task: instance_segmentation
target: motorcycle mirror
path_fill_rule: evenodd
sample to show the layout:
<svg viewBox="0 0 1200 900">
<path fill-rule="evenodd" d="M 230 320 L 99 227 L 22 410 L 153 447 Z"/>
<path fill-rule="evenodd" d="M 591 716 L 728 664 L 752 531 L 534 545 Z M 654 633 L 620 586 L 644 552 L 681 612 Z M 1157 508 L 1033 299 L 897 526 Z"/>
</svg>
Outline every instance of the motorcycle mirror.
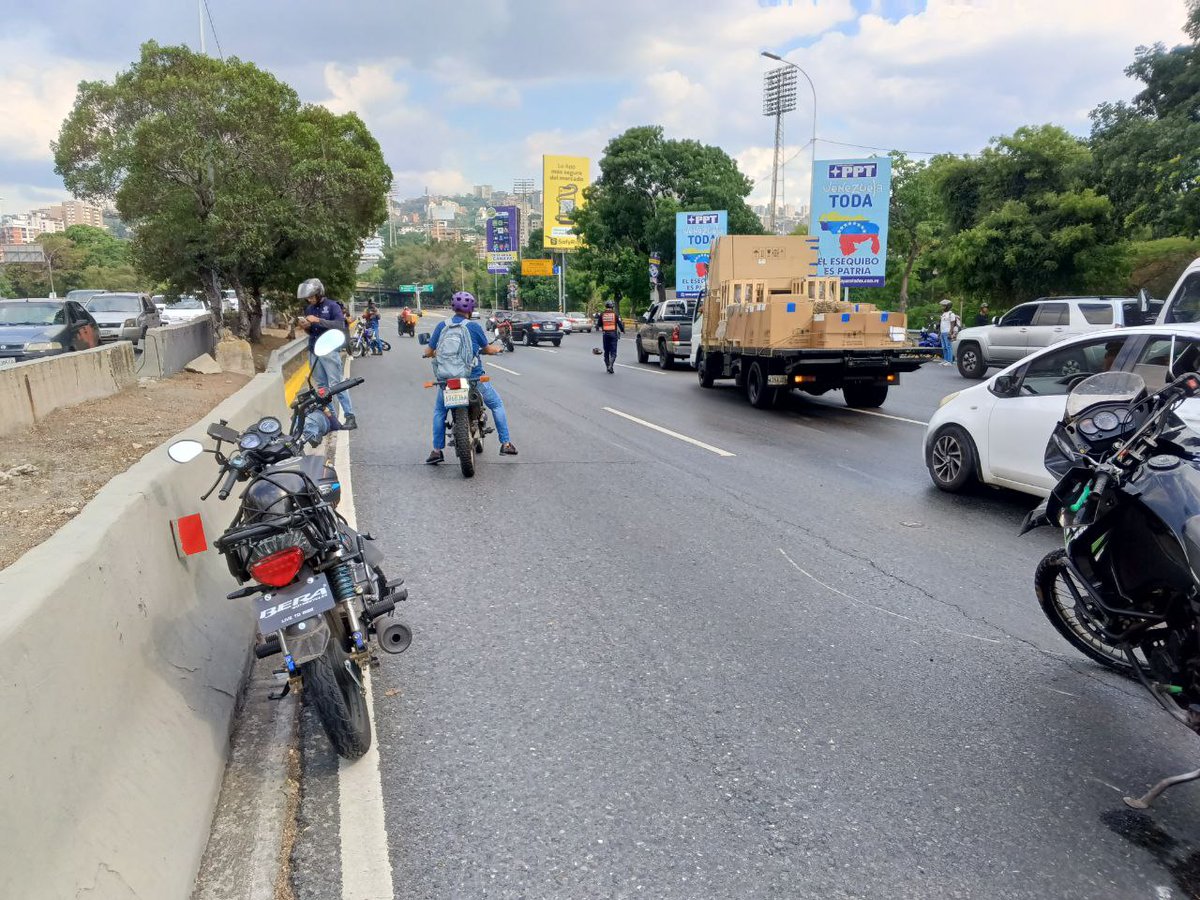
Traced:
<svg viewBox="0 0 1200 900">
<path fill-rule="evenodd" d="M 174 462 L 182 464 L 187 463 L 191 461 L 204 452 L 203 446 L 200 442 L 195 440 L 186 439 L 175 442 L 168 447 L 168 455 Z"/>
<path fill-rule="evenodd" d="M 1138 291 L 1139 311 L 1144 313 L 1149 311 L 1149 297 L 1144 287 Z"/>
<path fill-rule="evenodd" d="M 344 332 L 335 329 L 331 329 L 322 333 L 317 339 L 314 345 L 313 351 L 316 356 L 323 357 L 333 354 L 344 346 L 346 342 L 346 337 Z"/>
<path fill-rule="evenodd" d="M 428 345 L 430 341 L 430 337 L 429 333 L 422 333 L 418 335 L 418 340 L 421 345 Z"/>
</svg>

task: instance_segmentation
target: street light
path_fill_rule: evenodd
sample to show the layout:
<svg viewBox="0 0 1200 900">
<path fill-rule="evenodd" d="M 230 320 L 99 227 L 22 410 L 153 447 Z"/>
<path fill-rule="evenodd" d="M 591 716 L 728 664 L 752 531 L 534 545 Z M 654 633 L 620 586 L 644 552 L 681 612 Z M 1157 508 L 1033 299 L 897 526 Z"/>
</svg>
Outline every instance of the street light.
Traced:
<svg viewBox="0 0 1200 900">
<path fill-rule="evenodd" d="M 815 182 L 815 155 L 817 135 L 817 99 L 814 85 L 807 72 L 799 66 L 770 51 L 763 50 L 760 55 L 766 58 L 771 59 L 791 67 L 801 73 L 809 84 L 813 101 L 813 121 L 811 145 L 811 150 L 809 230 L 812 234 L 812 217 L 813 213 L 812 202 L 812 189 Z"/>
</svg>

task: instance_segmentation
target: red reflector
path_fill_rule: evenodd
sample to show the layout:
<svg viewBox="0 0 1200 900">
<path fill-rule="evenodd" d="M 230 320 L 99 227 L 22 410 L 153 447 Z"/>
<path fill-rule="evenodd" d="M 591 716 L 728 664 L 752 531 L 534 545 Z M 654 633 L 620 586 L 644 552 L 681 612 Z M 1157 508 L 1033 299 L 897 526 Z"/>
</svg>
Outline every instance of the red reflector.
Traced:
<svg viewBox="0 0 1200 900">
<path fill-rule="evenodd" d="M 293 582 L 304 560 L 304 555 L 301 547 L 291 547 L 269 555 L 250 566 L 250 574 L 262 584 L 274 587 L 283 587 Z"/>
<path fill-rule="evenodd" d="M 319 397 L 324 398 L 327 393 L 327 389 L 323 387 L 317 389 L 317 393 Z"/>
<path fill-rule="evenodd" d="M 454 390 L 459 390 L 461 387 L 461 379 L 456 378 L 452 378 L 447 380 L 447 388 Z"/>
<path fill-rule="evenodd" d="M 672 333 L 672 342 L 679 342 L 680 338 L 680 330 L 679 326 L 675 326 Z"/>
<path fill-rule="evenodd" d="M 172 522 L 177 544 L 177 548 L 180 556 L 187 556 L 205 552 L 208 548 L 200 514 L 192 514 L 181 518 Z"/>
</svg>

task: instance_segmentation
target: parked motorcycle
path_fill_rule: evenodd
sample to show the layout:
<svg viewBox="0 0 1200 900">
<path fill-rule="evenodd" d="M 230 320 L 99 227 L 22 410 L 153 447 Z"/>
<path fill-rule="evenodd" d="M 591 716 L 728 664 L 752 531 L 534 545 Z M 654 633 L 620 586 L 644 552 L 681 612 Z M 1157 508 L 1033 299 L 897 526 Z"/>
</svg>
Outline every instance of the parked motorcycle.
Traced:
<svg viewBox="0 0 1200 900">
<path fill-rule="evenodd" d="M 360 319 L 355 325 L 353 337 L 351 339 L 349 352 L 352 357 L 359 358 L 367 356 L 370 352 L 370 340 L 368 331 L 364 322 Z"/>
<path fill-rule="evenodd" d="M 443 402 L 447 412 L 446 426 L 451 438 L 464 477 L 473 477 L 475 473 L 475 455 L 484 452 L 483 437 L 495 430 L 488 423 L 486 410 L 478 388 L 479 383 L 489 381 L 489 376 L 484 375 L 479 378 L 437 378 L 424 384 L 426 388 L 440 388 L 443 392 Z M 422 345 L 429 345 L 430 335 L 422 333 L 417 338 Z"/>
<path fill-rule="evenodd" d="M 942 350 L 939 325 L 930 325 L 921 330 L 918 342 L 918 348 L 935 349 Z"/>
<path fill-rule="evenodd" d="M 214 545 L 242 587 L 228 595 L 229 600 L 254 597 L 258 624 L 255 653 L 259 659 L 281 653 L 287 681 L 275 700 L 297 687 L 312 704 L 337 754 L 355 760 L 369 749 L 371 738 L 370 712 L 363 686 L 363 672 L 373 660 L 372 637 L 387 653 L 402 653 L 411 643 L 411 630 L 392 616 L 397 602 L 408 599 L 402 579 L 389 580 L 383 572 L 383 557 L 369 534 L 357 532 L 337 511 L 342 487 L 336 471 L 322 456 L 303 454 L 304 443 L 317 443 L 334 420 L 328 411 L 334 396 L 363 382 L 355 377 L 326 388 L 310 385 L 293 400 L 290 426 L 285 432 L 279 419 L 267 416 L 240 433 L 222 420 L 209 426 L 206 433 L 217 441 L 214 449 L 206 451 L 200 441 L 184 440 L 173 443 L 167 452 L 175 462 L 188 463 L 204 452 L 212 453 L 220 467 L 219 477 L 201 499 L 207 499 L 220 483 L 219 499 L 226 500 L 237 484 L 245 484 L 234 520 Z M 346 341 L 342 331 L 326 331 L 313 349 L 321 357 L 338 351 Z"/>
<path fill-rule="evenodd" d="M 1064 529 L 1065 547 L 1042 558 L 1035 575 L 1035 590 L 1043 612 L 1061 635 L 1077 649 L 1100 664 L 1137 679 L 1173 718 L 1200 734 L 1200 438 L 1174 412 L 1183 401 L 1200 393 L 1200 375 L 1186 373 L 1151 395 L 1139 374 L 1111 371 L 1081 379 L 1068 397 L 1065 416 L 1054 432 L 1046 452 L 1046 467 L 1060 478 L 1050 497 L 1027 517 L 1022 533 L 1043 524 Z M 1125 797 L 1128 806 L 1145 810 L 1168 787 L 1200 778 L 1199 770 L 1162 780 L 1141 798 Z"/>
</svg>

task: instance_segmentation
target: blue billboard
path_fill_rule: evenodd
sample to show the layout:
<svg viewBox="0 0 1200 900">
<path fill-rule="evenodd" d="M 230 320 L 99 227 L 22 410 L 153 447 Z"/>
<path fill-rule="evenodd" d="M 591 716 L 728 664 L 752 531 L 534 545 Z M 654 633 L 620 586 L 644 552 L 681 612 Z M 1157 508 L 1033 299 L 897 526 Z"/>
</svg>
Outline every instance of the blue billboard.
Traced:
<svg viewBox="0 0 1200 900">
<path fill-rule="evenodd" d="M 890 199 L 891 159 L 887 157 L 873 157 L 866 159 L 831 160 L 817 161 L 812 196 L 812 233 L 819 241 L 818 274 L 827 277 L 837 276 L 845 287 L 878 287 L 884 285 Z"/>
<path fill-rule="evenodd" d="M 704 289 L 713 245 L 717 237 L 727 235 L 727 211 L 681 212 L 676 214 L 676 247 L 675 260 L 676 268 L 675 289 L 678 297 L 699 297 Z"/>
</svg>

